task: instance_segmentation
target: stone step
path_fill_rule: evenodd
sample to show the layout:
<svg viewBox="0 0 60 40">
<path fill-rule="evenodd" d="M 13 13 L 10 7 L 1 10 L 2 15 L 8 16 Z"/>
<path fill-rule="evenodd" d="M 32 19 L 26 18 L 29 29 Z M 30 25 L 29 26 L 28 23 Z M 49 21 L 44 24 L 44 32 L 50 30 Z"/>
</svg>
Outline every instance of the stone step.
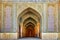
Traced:
<svg viewBox="0 0 60 40">
<path fill-rule="evenodd" d="M 23 39 L 18 39 L 21 40 L 42 40 L 38 38 L 21 38 Z"/>
</svg>

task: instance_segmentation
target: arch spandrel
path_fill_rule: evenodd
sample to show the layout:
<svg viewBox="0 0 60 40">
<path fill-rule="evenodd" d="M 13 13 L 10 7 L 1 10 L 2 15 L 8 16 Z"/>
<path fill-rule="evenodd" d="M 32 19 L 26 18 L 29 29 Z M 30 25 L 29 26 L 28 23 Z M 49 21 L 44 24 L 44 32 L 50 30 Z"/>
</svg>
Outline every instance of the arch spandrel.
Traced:
<svg viewBox="0 0 60 40">
<path fill-rule="evenodd" d="M 39 17 L 40 19 L 41 15 L 39 13 L 32 8 L 29 7 L 25 9 L 18 15 L 18 18 L 21 17 L 26 13 L 30 11 L 36 15 L 38 16 L 36 17 Z M 37 13 L 38 13 L 39 14 L 37 14 Z"/>
<path fill-rule="evenodd" d="M 35 26 L 35 24 L 31 22 L 29 22 L 24 26 L 29 27 L 27 26 L 32 25 L 34 28 Z"/>
<path fill-rule="evenodd" d="M 32 16 L 28 16 L 24 18 L 25 19 L 21 21 L 23 21 L 29 18 L 30 17 L 34 19 L 34 20 L 38 22 L 39 21 L 41 20 L 36 17 Z M 38 19 L 38 20 L 37 21 L 37 19 Z"/>
<path fill-rule="evenodd" d="M 39 20 L 40 21 L 41 20 L 41 15 L 36 11 L 35 10 L 29 7 L 26 9 L 24 10 L 19 14 L 19 16 L 18 16 L 18 22 L 19 22 L 19 18 L 21 20 L 20 18 L 22 18 L 22 21 L 21 22 L 28 18 L 28 17 L 31 17 L 37 21 Z M 33 15 L 30 16 L 29 13 L 28 16 L 24 17 L 23 16 L 25 16 L 27 12 L 31 12 Z M 35 15 L 33 16 L 33 15 Z M 39 19 L 37 20 L 37 19 Z"/>
<path fill-rule="evenodd" d="M 25 25 L 30 22 L 31 22 L 36 25 L 37 21 L 34 19 L 30 17 L 28 18 L 27 19 L 23 21 L 23 25 Z"/>
</svg>

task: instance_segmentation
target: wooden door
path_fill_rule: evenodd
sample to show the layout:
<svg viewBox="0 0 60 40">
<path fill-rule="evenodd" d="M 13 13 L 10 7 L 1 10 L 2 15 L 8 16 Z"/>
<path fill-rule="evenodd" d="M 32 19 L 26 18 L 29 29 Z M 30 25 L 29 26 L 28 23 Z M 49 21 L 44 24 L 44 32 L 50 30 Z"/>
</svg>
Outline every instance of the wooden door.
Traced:
<svg viewBox="0 0 60 40">
<path fill-rule="evenodd" d="M 33 26 L 29 25 L 26 29 L 26 37 L 35 37 L 35 31 Z"/>
</svg>

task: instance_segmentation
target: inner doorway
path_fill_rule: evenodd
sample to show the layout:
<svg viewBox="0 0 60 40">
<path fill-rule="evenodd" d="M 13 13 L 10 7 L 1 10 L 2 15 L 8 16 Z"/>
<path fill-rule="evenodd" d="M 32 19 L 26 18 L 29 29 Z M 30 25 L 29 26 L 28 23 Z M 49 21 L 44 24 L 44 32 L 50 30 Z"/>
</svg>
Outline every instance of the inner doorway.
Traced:
<svg viewBox="0 0 60 40">
<path fill-rule="evenodd" d="M 26 28 L 26 33 L 25 34 L 26 36 L 24 37 L 35 37 L 35 32 L 34 25 L 30 22 L 26 25 L 28 25 Z"/>
</svg>

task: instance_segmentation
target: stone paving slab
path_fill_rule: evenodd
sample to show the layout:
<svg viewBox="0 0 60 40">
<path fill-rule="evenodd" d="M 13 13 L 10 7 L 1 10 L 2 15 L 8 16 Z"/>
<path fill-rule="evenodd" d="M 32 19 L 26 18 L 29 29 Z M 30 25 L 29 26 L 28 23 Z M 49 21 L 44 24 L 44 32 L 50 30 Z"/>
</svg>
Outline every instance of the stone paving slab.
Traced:
<svg viewBox="0 0 60 40">
<path fill-rule="evenodd" d="M 0 39 L 1 40 L 60 40 L 58 39 L 44 39 L 32 38 L 22 38 L 20 39 Z"/>
</svg>

